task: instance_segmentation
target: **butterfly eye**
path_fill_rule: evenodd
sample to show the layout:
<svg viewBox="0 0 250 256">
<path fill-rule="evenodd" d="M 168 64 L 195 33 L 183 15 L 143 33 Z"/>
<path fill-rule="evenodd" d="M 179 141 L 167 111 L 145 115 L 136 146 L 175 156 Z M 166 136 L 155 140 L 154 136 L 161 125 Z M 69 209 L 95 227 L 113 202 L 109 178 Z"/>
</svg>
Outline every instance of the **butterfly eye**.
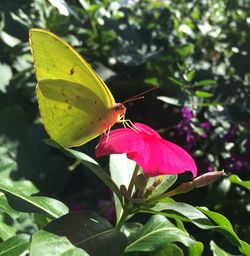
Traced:
<svg viewBox="0 0 250 256">
<path fill-rule="evenodd" d="M 123 110 L 125 110 L 127 108 L 123 105 L 125 104 L 120 103 L 116 103 L 114 106 L 114 110 L 118 111 Z"/>
</svg>

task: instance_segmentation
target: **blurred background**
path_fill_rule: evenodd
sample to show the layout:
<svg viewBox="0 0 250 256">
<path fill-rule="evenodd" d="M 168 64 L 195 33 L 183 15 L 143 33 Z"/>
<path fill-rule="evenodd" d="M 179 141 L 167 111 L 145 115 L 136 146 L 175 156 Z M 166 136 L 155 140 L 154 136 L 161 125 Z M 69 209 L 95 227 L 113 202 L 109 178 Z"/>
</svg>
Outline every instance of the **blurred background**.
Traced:
<svg viewBox="0 0 250 256">
<path fill-rule="evenodd" d="M 75 166 L 74 162 L 57 150 L 51 148 L 42 141 L 47 137 L 39 118 L 35 89 L 36 82 L 28 39 L 29 28 L 44 28 L 59 35 L 77 49 L 106 82 L 117 102 L 123 101 L 154 86 L 160 87 L 146 95 L 146 99 L 128 104 L 127 118 L 134 122 L 142 122 L 159 131 L 164 138 L 176 143 L 186 149 L 194 158 L 199 168 L 199 174 L 223 169 L 228 173 L 235 173 L 244 180 L 250 180 L 250 131 L 250 19 L 249 12 L 250 0 L 233 1 L 229 0 L 189 0 L 142 1 L 136 0 L 91 1 L 79 0 L 66 1 L 60 0 L 1 0 L 0 5 L 0 162 L 4 167 L 0 169 L 0 175 L 16 181 L 24 179 L 29 180 L 38 188 L 39 194 L 56 198 L 63 201 L 73 210 L 93 208 L 112 221 L 114 216 L 112 194 L 89 171 L 81 166 Z M 175 198 L 176 200 L 207 207 L 223 214 L 229 218 L 240 238 L 250 243 L 250 196 L 248 191 L 230 182 L 226 177 L 211 186 Z M 19 225 L 20 230 L 36 229 L 26 215 L 18 218 L 13 225 Z M 94 148 L 99 140 L 95 140 L 82 147 L 82 151 L 94 158 Z M 195 233 L 209 243 L 213 234 L 193 228 Z M 97 160 L 108 167 L 107 159 Z M 179 178 L 188 179 L 184 176 Z"/>
</svg>

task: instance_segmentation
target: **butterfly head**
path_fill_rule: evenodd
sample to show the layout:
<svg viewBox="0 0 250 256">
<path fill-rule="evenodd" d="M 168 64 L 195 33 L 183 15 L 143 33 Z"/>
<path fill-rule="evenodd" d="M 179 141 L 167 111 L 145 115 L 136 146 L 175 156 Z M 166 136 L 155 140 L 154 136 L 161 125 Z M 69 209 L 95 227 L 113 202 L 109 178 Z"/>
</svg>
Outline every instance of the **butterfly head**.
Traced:
<svg viewBox="0 0 250 256">
<path fill-rule="evenodd" d="M 126 108 L 123 103 L 115 103 L 114 107 L 113 105 L 113 110 L 118 114 L 120 115 L 118 116 L 124 116 L 126 112 Z"/>
</svg>

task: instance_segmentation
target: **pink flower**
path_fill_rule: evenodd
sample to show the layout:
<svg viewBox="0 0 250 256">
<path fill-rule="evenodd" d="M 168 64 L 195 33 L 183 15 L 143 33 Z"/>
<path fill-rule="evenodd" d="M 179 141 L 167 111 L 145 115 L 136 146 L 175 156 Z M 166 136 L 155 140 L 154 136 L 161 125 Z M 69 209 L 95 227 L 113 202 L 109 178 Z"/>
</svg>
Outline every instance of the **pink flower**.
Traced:
<svg viewBox="0 0 250 256">
<path fill-rule="evenodd" d="M 188 170 L 192 172 L 193 176 L 197 176 L 197 168 L 195 163 L 191 156 L 183 149 L 175 144 L 163 139 L 158 133 L 148 126 L 140 123 L 135 123 L 135 129 L 125 128 L 116 129 L 111 131 L 107 139 L 107 134 L 103 136 L 96 150 L 96 157 L 100 157 L 105 155 L 114 154 L 126 153 L 128 158 L 135 161 L 143 170 L 146 176 L 153 176 L 171 174 L 177 174 L 182 173 Z"/>
</svg>

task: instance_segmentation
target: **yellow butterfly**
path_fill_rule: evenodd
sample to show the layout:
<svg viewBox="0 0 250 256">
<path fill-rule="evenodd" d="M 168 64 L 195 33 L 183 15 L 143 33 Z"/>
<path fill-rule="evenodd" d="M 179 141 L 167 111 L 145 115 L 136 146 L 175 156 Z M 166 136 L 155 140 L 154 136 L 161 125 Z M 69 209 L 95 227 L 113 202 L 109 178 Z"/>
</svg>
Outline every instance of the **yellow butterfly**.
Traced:
<svg viewBox="0 0 250 256">
<path fill-rule="evenodd" d="M 79 53 L 75 50 L 66 42 L 54 34 L 42 29 L 30 29 L 30 43 L 34 62 L 36 77 L 38 82 L 36 90 L 41 117 L 45 128 L 51 138 L 63 147 L 68 147 L 79 146 L 87 142 L 103 133 L 124 117 L 126 109 L 123 103 L 116 103 L 112 94 L 106 85 L 85 60 L 81 57 Z"/>
</svg>

